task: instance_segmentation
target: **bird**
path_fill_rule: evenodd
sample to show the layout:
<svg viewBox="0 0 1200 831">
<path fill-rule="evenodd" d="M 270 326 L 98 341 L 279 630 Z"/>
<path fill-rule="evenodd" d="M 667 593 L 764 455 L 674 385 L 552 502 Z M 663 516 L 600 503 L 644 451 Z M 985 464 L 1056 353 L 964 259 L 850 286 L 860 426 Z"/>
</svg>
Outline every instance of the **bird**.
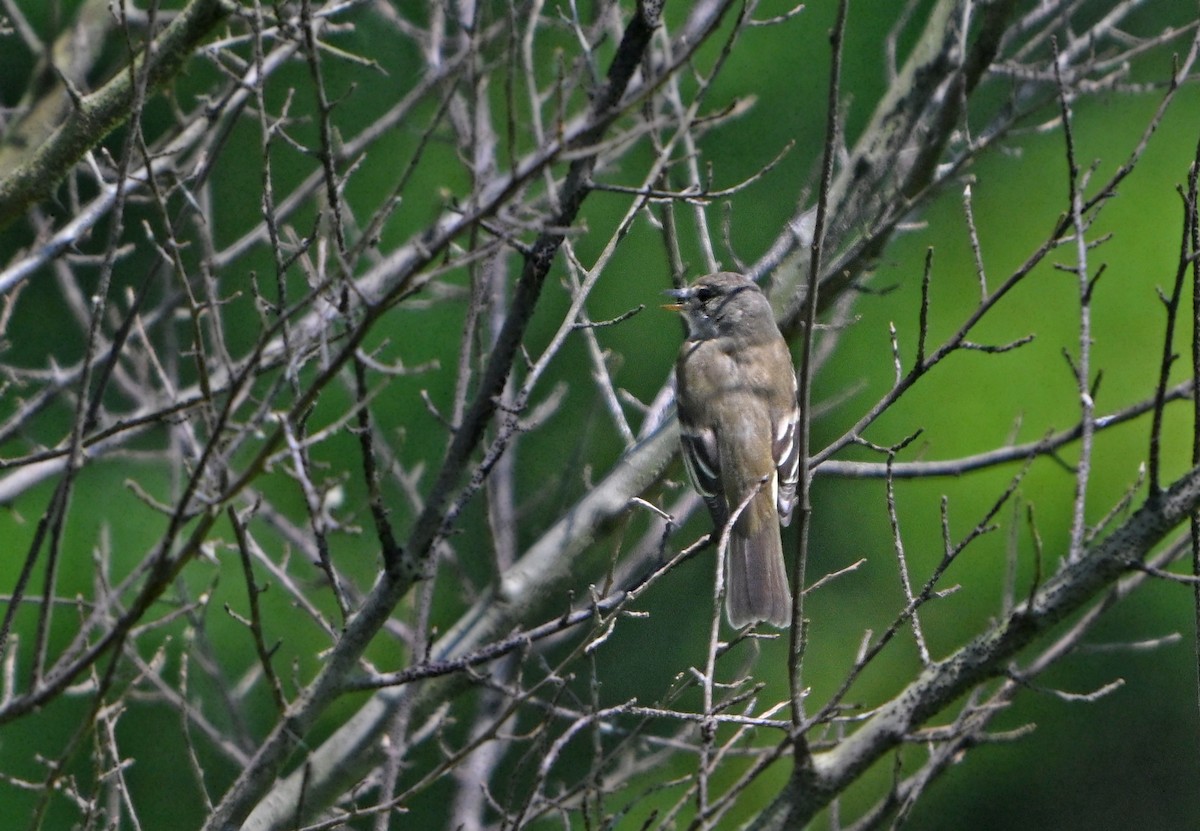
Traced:
<svg viewBox="0 0 1200 831">
<path fill-rule="evenodd" d="M 676 301 L 662 307 L 682 314 L 688 331 L 675 363 L 677 403 L 682 455 L 689 478 L 709 509 L 719 540 L 729 524 L 726 563 L 726 617 L 736 629 L 760 621 L 785 629 L 790 623 L 792 602 L 779 526 L 789 524 L 796 500 L 799 465 L 799 408 L 796 376 L 788 347 L 776 323 L 770 303 L 756 283 L 737 272 L 720 272 L 700 277 L 686 287 L 665 292 Z"/>
</svg>

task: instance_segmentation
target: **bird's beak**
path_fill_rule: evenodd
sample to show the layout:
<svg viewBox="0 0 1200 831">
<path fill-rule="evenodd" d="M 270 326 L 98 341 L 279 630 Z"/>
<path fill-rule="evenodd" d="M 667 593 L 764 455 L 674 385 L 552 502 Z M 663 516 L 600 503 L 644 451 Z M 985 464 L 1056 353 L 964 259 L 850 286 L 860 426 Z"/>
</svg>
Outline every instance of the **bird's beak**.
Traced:
<svg viewBox="0 0 1200 831">
<path fill-rule="evenodd" d="M 690 289 L 685 288 L 683 289 L 667 289 L 663 293 L 676 299 L 676 301 L 686 301 L 691 295 Z M 661 308 L 670 311 L 678 312 L 683 311 L 685 307 L 683 302 L 673 302 L 675 303 L 662 304 Z"/>
</svg>

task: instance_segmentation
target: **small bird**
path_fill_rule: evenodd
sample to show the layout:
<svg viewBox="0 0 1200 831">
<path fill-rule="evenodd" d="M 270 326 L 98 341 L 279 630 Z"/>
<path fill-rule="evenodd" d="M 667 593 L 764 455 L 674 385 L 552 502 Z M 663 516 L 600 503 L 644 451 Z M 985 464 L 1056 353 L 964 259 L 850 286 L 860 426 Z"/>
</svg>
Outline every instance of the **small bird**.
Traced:
<svg viewBox="0 0 1200 831">
<path fill-rule="evenodd" d="M 799 463 L 797 380 L 788 348 L 779 330 L 767 298 L 753 281 L 738 273 L 722 272 L 701 277 L 690 286 L 665 292 L 677 301 L 663 307 L 683 314 L 688 332 L 675 364 L 683 460 L 693 485 L 705 500 L 719 535 L 740 506 L 746 503 L 730 529 L 727 559 L 726 612 L 730 624 L 737 629 L 759 620 L 783 628 L 791 621 L 791 599 L 779 527 L 789 523 L 795 502 Z"/>
</svg>

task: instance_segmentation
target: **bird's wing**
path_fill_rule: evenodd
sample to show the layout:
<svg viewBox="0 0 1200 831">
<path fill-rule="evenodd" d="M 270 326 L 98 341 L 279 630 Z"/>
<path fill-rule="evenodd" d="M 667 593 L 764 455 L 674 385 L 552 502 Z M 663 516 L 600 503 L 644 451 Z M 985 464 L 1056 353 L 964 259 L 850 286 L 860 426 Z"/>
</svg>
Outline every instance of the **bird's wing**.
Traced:
<svg viewBox="0 0 1200 831">
<path fill-rule="evenodd" d="M 681 442 L 686 470 L 694 488 L 704 499 L 718 527 L 724 525 L 726 514 L 726 507 L 721 495 L 719 458 L 715 433 L 712 429 L 681 423 Z"/>
</svg>

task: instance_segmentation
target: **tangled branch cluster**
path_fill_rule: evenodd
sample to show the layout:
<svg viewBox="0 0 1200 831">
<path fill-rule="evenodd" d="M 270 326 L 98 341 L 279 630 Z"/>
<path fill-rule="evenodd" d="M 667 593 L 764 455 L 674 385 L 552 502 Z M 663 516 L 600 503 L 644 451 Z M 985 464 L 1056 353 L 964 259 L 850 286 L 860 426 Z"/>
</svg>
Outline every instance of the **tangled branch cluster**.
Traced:
<svg viewBox="0 0 1200 831">
<path fill-rule="evenodd" d="M 1199 549 L 1200 466 L 1168 481 L 1164 413 L 1194 398 L 1200 343 L 1184 305 L 1200 279 L 1196 164 L 1183 187 L 1177 275 L 1165 291 L 1161 369 L 1139 401 L 1107 414 L 1098 406 L 1093 302 L 1100 280 L 1098 218 L 1139 163 L 1180 90 L 1195 77 L 1196 24 L 1134 36 L 1139 2 L 909 0 L 873 55 L 851 54 L 845 35 L 863 12 L 843 1 L 828 45 L 805 64 L 828 69 L 825 103 L 758 100 L 747 64 L 761 32 L 812 32 L 813 12 L 758 0 L 618 3 L 190 0 L 179 10 L 86 0 L 51 44 L 11 1 L 0 5 L 0 42 L 24 45 L 38 60 L 22 99 L 5 111 L 0 159 L 0 218 L 8 245 L 0 275 L 0 503 L 4 503 L 0 725 L 68 724 L 0 773 L 0 788 L 32 806 L 30 826 L 144 827 L 146 793 L 127 750 L 147 713 L 170 713 L 171 779 L 204 829 L 378 828 L 411 809 L 455 829 L 549 825 L 718 828 L 745 816 L 758 828 L 801 828 L 900 746 L 925 748 L 851 827 L 900 823 L 949 765 L 978 744 L 1025 734 L 992 730 L 992 718 L 1081 642 L 1114 603 L 1151 579 L 1198 586 L 1169 566 Z M 806 651 L 820 624 L 800 623 L 784 655 L 766 632 L 723 633 L 717 596 L 677 608 L 711 627 L 699 650 L 674 641 L 671 617 L 647 597 L 681 581 L 708 538 L 686 543 L 679 531 L 699 501 L 673 478 L 677 439 L 666 357 L 651 388 L 631 391 L 641 309 L 673 281 L 732 267 L 763 280 L 797 356 L 806 418 L 797 575 L 807 578 L 811 488 L 824 478 L 879 479 L 901 588 L 889 626 L 863 635 L 828 697 L 812 695 Z M 1072 276 L 1077 339 L 1067 352 L 1078 409 L 1075 426 L 954 459 L 921 459 L 911 437 L 883 445 L 873 427 L 922 393 L 925 377 L 964 352 L 1009 353 L 1030 342 L 984 343 L 978 330 L 1047 266 Z M 815 379 L 835 368 L 875 263 L 937 195 L 961 190 L 979 297 L 961 320 L 938 318 L 936 257 L 927 255 L 913 332 L 891 330 L 891 384 L 876 401 L 832 408 L 833 440 L 813 445 Z M 1066 173 L 1060 217 L 1017 267 L 1000 276 L 984 255 L 969 182 L 971 165 L 1034 131 L 1061 136 Z M 1032 542 L 1011 548 L 1011 570 L 1033 561 L 1032 586 L 1009 585 L 993 621 L 939 658 L 922 614 L 951 590 L 945 575 L 1011 512 Z M 1005 466 L 1017 471 L 968 533 L 955 537 L 942 501 L 943 549 L 926 574 L 912 557 L 897 492 L 907 482 Z M 826 137 L 806 160 L 813 182 L 793 181 L 798 144 L 765 149 L 752 174 L 733 182 L 710 159 L 752 108 L 798 108 Z M 1112 91 L 1152 96 L 1158 107 L 1118 168 L 1105 178 L 1079 158 L 1075 137 L 1083 99 Z M 1024 476 L 1073 449 L 1070 537 L 1061 551 L 1045 550 L 1032 511 L 1018 517 Z M 1148 420 L 1145 476 L 1112 506 L 1091 496 L 1099 432 Z M 612 645 L 646 643 L 671 677 L 651 703 L 609 694 Z M 876 61 L 887 81 L 860 131 L 847 135 L 843 67 Z M 903 641 L 919 656 L 914 676 L 860 708 L 862 676 Z M 768 184 L 785 217 L 753 255 L 741 254 L 755 196 Z M 1179 50 L 1171 75 L 1150 83 L 1138 67 L 1169 48 Z M 783 767 L 789 774 L 768 805 L 744 800 Z M 1174 378 L 1176 330 L 1193 343 L 1186 380 Z M 806 598 L 860 567 L 862 561 L 798 585 Z M 0 732 L 0 768 L 13 750 Z"/>
</svg>

